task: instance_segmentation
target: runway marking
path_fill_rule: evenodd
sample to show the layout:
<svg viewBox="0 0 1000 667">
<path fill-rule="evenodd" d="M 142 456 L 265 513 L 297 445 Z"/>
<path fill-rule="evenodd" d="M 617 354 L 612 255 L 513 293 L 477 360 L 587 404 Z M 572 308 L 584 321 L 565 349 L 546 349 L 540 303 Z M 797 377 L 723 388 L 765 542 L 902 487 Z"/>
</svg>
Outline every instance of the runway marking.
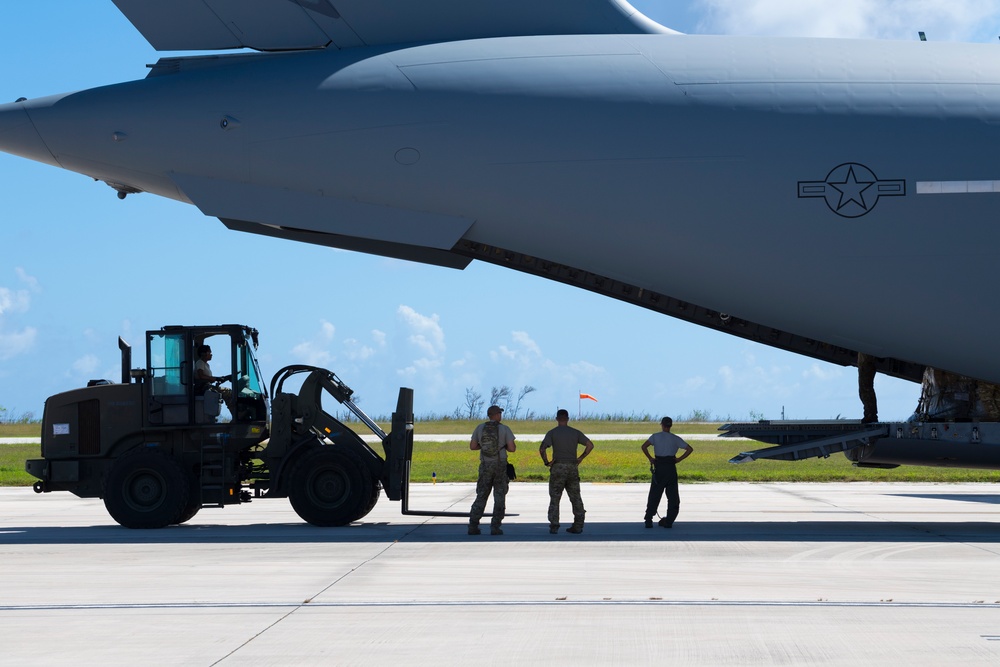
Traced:
<svg viewBox="0 0 1000 667">
<path fill-rule="evenodd" d="M 637 600 L 580 600 L 555 599 L 547 600 L 398 601 L 394 602 L 360 601 L 282 603 L 278 602 L 125 603 L 79 604 L 0 605 L 0 612 L 120 610 L 159 610 L 238 609 L 290 609 L 289 614 L 300 609 L 315 608 L 366 608 L 495 607 L 537 607 L 570 605 L 579 607 L 618 606 L 717 607 L 820 608 L 878 608 L 983 609 L 1000 610 L 1000 600 L 993 602 L 910 602 L 884 601 L 787 601 L 765 600 L 733 601 L 711 600 L 665 600 L 659 599 Z"/>
</svg>

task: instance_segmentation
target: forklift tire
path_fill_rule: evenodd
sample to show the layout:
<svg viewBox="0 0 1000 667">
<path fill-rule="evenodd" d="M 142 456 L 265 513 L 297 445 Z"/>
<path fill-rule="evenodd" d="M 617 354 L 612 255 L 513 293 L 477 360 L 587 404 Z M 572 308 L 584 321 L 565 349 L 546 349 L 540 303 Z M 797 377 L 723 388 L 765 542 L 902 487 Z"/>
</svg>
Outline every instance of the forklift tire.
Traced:
<svg viewBox="0 0 1000 667">
<path fill-rule="evenodd" d="M 182 512 L 178 518 L 171 523 L 173 524 L 182 524 L 192 519 L 200 511 L 201 507 L 200 503 L 196 502 L 193 506 L 189 504 Z"/>
<path fill-rule="evenodd" d="M 382 487 L 379 479 L 374 475 L 364 463 L 357 452 L 351 449 L 341 450 L 351 457 L 360 469 L 363 476 L 369 478 L 372 488 L 371 499 L 361 507 L 358 513 L 351 521 L 357 521 L 368 515 L 378 502 Z"/>
<path fill-rule="evenodd" d="M 368 515 L 377 503 L 381 494 L 381 484 L 379 480 L 372 478 L 372 496 L 367 506 L 359 516 L 354 520 L 358 520 Z"/>
<path fill-rule="evenodd" d="M 172 523 L 175 524 L 182 524 L 193 518 L 200 510 L 202 506 L 199 493 L 196 487 L 197 483 L 193 476 L 189 476 L 189 491 L 188 500 L 180 514 Z"/>
<path fill-rule="evenodd" d="M 109 514 L 122 526 L 137 529 L 163 528 L 175 522 L 187 505 L 190 491 L 188 477 L 177 462 L 156 450 L 139 448 L 121 457 L 113 466 L 104 490 L 104 501 Z"/>
<path fill-rule="evenodd" d="M 346 525 L 361 517 L 371 501 L 372 484 L 370 475 L 356 459 L 336 446 L 324 446 L 305 453 L 292 470 L 288 487 L 288 496 L 293 508 L 302 519 L 313 525 L 325 527 Z"/>
</svg>

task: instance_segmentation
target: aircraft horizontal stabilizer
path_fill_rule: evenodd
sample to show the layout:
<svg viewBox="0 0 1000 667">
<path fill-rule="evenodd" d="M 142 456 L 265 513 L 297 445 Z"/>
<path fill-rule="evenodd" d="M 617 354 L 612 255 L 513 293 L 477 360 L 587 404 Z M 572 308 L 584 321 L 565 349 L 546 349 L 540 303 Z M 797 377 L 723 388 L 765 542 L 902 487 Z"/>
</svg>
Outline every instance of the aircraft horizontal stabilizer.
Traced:
<svg viewBox="0 0 1000 667">
<path fill-rule="evenodd" d="M 632 34 L 673 32 L 642 15 L 625 0 L 505 0 L 501 2 L 471 2 L 467 0 L 113 0 L 119 9 L 156 50 L 212 50 L 245 48 L 268 51 L 369 46 L 417 42 L 436 42 L 495 37 L 568 34 Z"/>
</svg>

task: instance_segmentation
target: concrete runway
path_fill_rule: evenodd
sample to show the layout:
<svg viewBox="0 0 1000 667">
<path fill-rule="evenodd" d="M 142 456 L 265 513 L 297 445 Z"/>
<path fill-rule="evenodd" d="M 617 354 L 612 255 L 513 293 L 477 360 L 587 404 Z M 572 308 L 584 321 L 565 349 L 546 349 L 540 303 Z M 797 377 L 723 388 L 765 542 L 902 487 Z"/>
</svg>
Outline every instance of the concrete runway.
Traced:
<svg viewBox="0 0 1000 667">
<path fill-rule="evenodd" d="M 509 494 L 504 536 L 467 537 L 463 519 L 400 516 L 398 504 L 383 499 L 362 525 L 324 530 L 302 523 L 284 500 L 259 500 L 247 506 L 202 511 L 190 524 L 157 531 L 131 531 L 113 524 L 100 501 L 84 501 L 65 493 L 37 495 L 27 489 L 0 489 L 0 644 L 5 664 L 148 665 L 444 665 L 492 664 L 765 665 L 1000 665 L 1000 492 L 989 484 L 683 484 L 681 516 L 672 530 L 642 527 L 646 485 L 583 485 L 588 521 L 583 535 L 547 534 L 547 486 L 515 482 Z M 467 511 L 475 492 L 472 484 L 416 485 L 410 508 Z M 569 503 L 563 499 L 563 524 L 569 525 Z"/>
</svg>

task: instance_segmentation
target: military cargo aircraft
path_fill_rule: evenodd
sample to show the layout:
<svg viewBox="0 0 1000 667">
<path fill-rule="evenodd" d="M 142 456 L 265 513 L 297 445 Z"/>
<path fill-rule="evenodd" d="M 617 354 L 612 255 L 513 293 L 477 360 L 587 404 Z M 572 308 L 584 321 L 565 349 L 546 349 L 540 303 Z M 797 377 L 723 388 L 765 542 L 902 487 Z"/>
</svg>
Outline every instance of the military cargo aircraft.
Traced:
<svg viewBox="0 0 1000 667">
<path fill-rule="evenodd" d="M 993 47 L 971 44 L 682 35 L 649 20 L 624 0 L 511 0 L 496 4 L 457 0 L 114 0 L 119 9 L 157 50 L 216 50 L 217 55 L 161 58 L 143 80 L 0 105 L 0 150 L 106 181 L 122 197 L 145 192 L 193 204 L 231 229 L 461 269 L 475 259 L 561 281 L 754 341 L 843 365 L 855 365 L 859 352 L 875 358 L 879 372 L 918 382 L 928 367 L 1000 384 L 1000 358 L 992 355 L 1000 314 L 992 288 L 993 255 L 1000 239 L 1000 168 L 993 152 L 1000 136 L 1000 62 Z"/>
</svg>

